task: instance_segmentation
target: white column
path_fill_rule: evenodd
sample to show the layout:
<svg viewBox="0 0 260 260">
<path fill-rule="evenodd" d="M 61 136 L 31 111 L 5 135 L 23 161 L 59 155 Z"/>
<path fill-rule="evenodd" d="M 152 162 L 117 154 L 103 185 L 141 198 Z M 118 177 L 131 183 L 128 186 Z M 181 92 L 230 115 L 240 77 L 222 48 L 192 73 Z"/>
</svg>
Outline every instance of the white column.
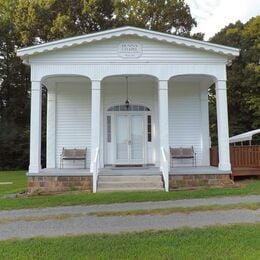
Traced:
<svg viewBox="0 0 260 260">
<path fill-rule="evenodd" d="M 96 148 L 100 148 L 100 115 L 101 87 L 101 81 L 97 80 L 93 80 L 92 83 L 92 98 L 91 102 L 92 106 L 91 115 L 91 165 L 90 169 L 92 173 L 93 170 L 93 165 L 95 158 L 95 156 Z"/>
<path fill-rule="evenodd" d="M 231 169 L 230 161 L 229 146 L 229 136 L 228 115 L 227 100 L 226 85 L 226 81 L 224 80 L 219 80 L 215 83 L 216 87 L 216 99 L 217 117 L 218 139 L 219 161 L 219 170 L 226 171 L 232 170 Z"/>
<path fill-rule="evenodd" d="M 47 104 L 47 138 L 46 160 L 46 164 L 47 168 L 56 168 L 56 87 L 51 87 L 48 89 Z"/>
<path fill-rule="evenodd" d="M 169 163 L 169 136 L 168 117 L 168 81 L 164 80 L 159 80 L 158 84 L 159 94 L 158 92 L 159 108 L 159 127 L 160 139 L 159 137 L 160 143 L 160 150 L 162 146 L 163 147 L 165 151 L 167 159 Z M 160 165 L 162 168 L 162 160 L 163 160 L 161 152 L 160 153 Z"/>
<path fill-rule="evenodd" d="M 201 115 L 201 146 L 202 150 L 201 159 L 201 165 L 206 166 L 207 166 L 210 164 L 209 153 L 210 144 L 209 139 L 209 120 L 208 101 L 208 88 L 204 86 L 200 88 L 200 95 Z"/>
<path fill-rule="evenodd" d="M 39 81 L 32 81 L 31 84 L 31 112 L 30 133 L 30 158 L 29 173 L 39 173 L 39 172 L 41 168 L 41 119 L 42 101 L 42 97 L 41 82 Z"/>
</svg>

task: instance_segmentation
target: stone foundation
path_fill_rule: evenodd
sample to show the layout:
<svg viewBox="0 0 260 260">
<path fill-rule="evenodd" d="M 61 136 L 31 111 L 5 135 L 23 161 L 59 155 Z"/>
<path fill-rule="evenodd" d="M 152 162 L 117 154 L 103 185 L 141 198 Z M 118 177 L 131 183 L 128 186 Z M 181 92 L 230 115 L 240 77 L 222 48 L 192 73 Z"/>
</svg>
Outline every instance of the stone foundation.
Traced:
<svg viewBox="0 0 260 260">
<path fill-rule="evenodd" d="M 92 176 L 28 176 L 28 192 L 31 194 L 44 194 L 57 193 L 71 191 L 87 191 L 92 192 Z"/>
<path fill-rule="evenodd" d="M 179 189 L 193 189 L 201 187 L 223 187 L 230 186 L 234 184 L 230 177 L 230 174 L 202 174 L 190 175 L 185 174 L 181 175 L 169 175 L 169 184 L 170 190 Z"/>
<path fill-rule="evenodd" d="M 92 176 L 44 176 L 28 176 L 28 190 L 29 194 L 45 194 L 58 193 L 70 191 L 85 191 L 92 192 Z M 224 187 L 233 186 L 233 182 L 230 177 L 230 174 L 196 174 L 190 175 L 186 174 L 180 175 L 169 175 L 169 186 L 170 190 L 187 189 L 194 189 L 204 187 Z"/>
</svg>

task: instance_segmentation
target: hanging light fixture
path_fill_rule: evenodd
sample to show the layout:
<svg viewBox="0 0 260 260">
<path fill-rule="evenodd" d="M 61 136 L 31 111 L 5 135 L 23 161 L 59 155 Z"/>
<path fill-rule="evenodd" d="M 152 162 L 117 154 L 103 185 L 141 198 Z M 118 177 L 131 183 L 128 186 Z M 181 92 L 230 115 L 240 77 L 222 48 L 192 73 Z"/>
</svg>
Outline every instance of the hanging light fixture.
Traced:
<svg viewBox="0 0 260 260">
<path fill-rule="evenodd" d="M 128 99 L 128 76 L 126 76 L 126 97 L 125 106 L 127 111 L 129 109 L 129 105 L 130 103 Z"/>
</svg>

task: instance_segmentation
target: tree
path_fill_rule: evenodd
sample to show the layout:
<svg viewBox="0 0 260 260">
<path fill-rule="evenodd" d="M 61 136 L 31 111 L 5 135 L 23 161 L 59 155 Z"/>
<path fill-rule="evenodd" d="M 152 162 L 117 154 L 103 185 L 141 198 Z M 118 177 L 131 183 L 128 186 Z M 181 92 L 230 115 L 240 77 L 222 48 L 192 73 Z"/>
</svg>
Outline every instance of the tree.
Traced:
<svg viewBox="0 0 260 260">
<path fill-rule="evenodd" d="M 115 1 L 115 8 L 116 22 L 118 26 L 126 25 L 130 25 L 144 28 L 148 29 L 180 35 L 185 36 L 189 36 L 191 30 L 193 26 L 196 26 L 196 20 L 191 16 L 189 6 L 182 0 L 144 0 L 140 1 L 130 0 L 126 0 L 124 1 Z"/>
<path fill-rule="evenodd" d="M 75 36 L 81 34 L 93 32 L 109 28 L 112 26 L 113 5 L 111 0 L 62 0 L 64 1 L 56 0 L 19 0 L 15 11 L 15 18 L 14 22 L 18 33 L 24 45 L 29 45 L 59 39 L 66 37 Z"/>
<path fill-rule="evenodd" d="M 227 67 L 228 80 L 227 84 L 228 90 L 230 136 L 254 129 L 260 128 L 260 69 L 259 65 L 260 57 L 260 16 L 251 19 L 246 23 L 244 24 L 238 21 L 234 24 L 230 24 L 214 36 L 210 41 L 216 43 L 235 47 L 240 49 L 240 56 L 234 59 L 231 66 Z M 212 121 L 213 127 L 213 132 L 216 132 L 215 124 Z M 215 105 L 213 100 L 210 105 Z M 211 119 L 216 117 L 212 114 Z M 211 95 L 215 95 L 212 91 Z"/>
<path fill-rule="evenodd" d="M 135 26 L 143 28 L 185 36 L 190 36 L 190 32 L 193 26 L 196 26 L 196 21 L 191 17 L 189 6 L 182 0 L 142 0 L 140 1 L 132 0 L 65 0 L 61 1 L 57 0 L 19 0 L 15 12 L 15 25 L 20 35 L 22 42 L 26 45 L 39 42 L 43 42 L 86 33 L 127 25 Z"/>
<path fill-rule="evenodd" d="M 29 89 L 30 85 L 29 68 L 23 65 L 21 60 L 15 55 L 15 48 L 21 44 L 16 36 L 15 29 L 13 22 L 13 13 L 12 11 L 16 4 L 16 1 L 0 1 L 0 2 L 1 9 L 0 16 L 0 83 L 0 148 L 0 167 L 5 168 L 12 164 L 16 163 L 17 167 L 25 167 L 25 163 L 28 159 L 29 135 L 28 123 L 29 121 Z"/>
</svg>

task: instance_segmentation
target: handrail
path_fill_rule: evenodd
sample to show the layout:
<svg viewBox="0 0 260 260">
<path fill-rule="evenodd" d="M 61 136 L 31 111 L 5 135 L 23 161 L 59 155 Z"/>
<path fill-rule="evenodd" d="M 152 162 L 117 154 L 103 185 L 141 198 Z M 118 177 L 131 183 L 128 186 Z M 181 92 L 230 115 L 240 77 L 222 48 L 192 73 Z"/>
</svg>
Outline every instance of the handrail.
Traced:
<svg viewBox="0 0 260 260">
<path fill-rule="evenodd" d="M 99 165 L 100 167 L 99 162 L 99 147 L 97 147 L 95 151 L 95 155 L 93 165 L 93 193 L 96 193 L 97 191 L 97 183 L 98 177 Z"/>
<path fill-rule="evenodd" d="M 165 152 L 165 150 L 162 146 L 160 150 L 161 150 L 162 160 L 163 158 L 161 165 L 161 170 L 163 174 L 163 178 L 165 187 L 165 191 L 168 192 L 169 190 L 169 166 Z"/>
</svg>

